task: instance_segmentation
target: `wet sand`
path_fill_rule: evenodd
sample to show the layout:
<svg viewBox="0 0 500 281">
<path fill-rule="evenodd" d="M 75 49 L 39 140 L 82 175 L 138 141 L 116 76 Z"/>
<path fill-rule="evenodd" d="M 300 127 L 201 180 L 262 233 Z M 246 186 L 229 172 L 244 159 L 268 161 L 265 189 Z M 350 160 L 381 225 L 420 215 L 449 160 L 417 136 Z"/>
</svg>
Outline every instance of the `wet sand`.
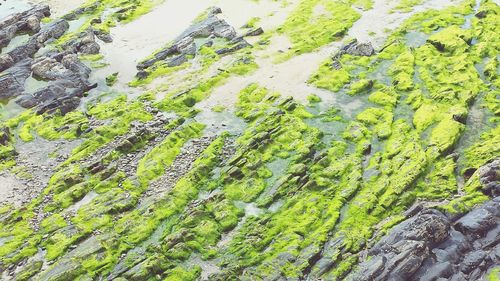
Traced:
<svg viewBox="0 0 500 281">
<path fill-rule="evenodd" d="M 270 14 L 276 12 L 273 16 L 266 19 L 262 26 L 267 29 L 274 28 L 287 17 L 287 9 L 282 9 L 279 3 L 268 0 L 258 2 L 243 0 L 212 0 L 208 1 L 190 0 L 169 0 L 157 7 L 151 12 L 146 14 L 134 21 L 123 25 L 119 25 L 111 30 L 111 35 L 114 41 L 108 44 L 102 43 L 101 52 L 109 65 L 96 73 L 104 77 L 119 71 L 119 82 L 124 85 L 133 79 L 137 71 L 136 67 L 137 63 L 166 45 L 173 40 L 196 19 L 196 17 L 212 6 L 220 7 L 224 13 L 220 16 L 237 29 L 246 23 L 253 17 L 259 17 L 263 18 Z M 292 8 L 291 4 L 288 9 Z"/>
<path fill-rule="evenodd" d="M 29 0 L 30 3 L 35 4 L 45 4 L 49 5 L 51 9 L 52 17 L 59 17 L 77 8 L 86 2 L 85 0 Z"/>
<path fill-rule="evenodd" d="M 329 92 L 308 85 L 307 81 L 323 61 L 332 56 L 341 46 L 343 42 L 334 42 L 313 52 L 296 56 L 282 63 L 274 63 L 272 57 L 265 57 L 279 51 L 285 51 L 290 44 L 284 36 L 274 36 L 271 44 L 263 57 L 257 58 L 259 68 L 254 74 L 243 77 L 232 77 L 228 82 L 214 90 L 209 98 L 199 103 L 196 107 L 200 109 L 221 105 L 231 108 L 236 103 L 238 93 L 249 84 L 257 83 L 273 91 L 277 91 L 284 96 L 291 96 L 295 99 L 305 103 L 309 94 L 316 94 L 324 99 Z M 446 1 L 442 0 L 434 1 L 430 0 L 415 8 L 413 12 L 407 13 L 391 13 L 390 11 L 398 3 L 382 0 L 375 0 L 373 9 L 366 11 L 360 11 L 362 16 L 351 28 L 346 38 L 356 38 L 362 42 L 372 42 L 375 48 L 380 47 L 388 35 L 384 32 L 385 28 L 394 29 L 416 12 L 431 8 L 442 9 L 453 4 L 456 1 Z"/>
</svg>

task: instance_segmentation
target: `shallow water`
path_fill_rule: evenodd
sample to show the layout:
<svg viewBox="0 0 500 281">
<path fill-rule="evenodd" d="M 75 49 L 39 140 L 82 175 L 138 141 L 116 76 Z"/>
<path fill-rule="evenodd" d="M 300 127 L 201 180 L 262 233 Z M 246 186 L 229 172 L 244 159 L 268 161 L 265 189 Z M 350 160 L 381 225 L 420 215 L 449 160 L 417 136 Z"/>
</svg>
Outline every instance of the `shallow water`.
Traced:
<svg viewBox="0 0 500 281">
<path fill-rule="evenodd" d="M 0 3 L 1 3 L 0 8 L 0 21 L 1 21 L 6 17 L 14 13 L 21 12 L 22 12 L 31 8 L 31 6 L 27 1 L 21 0 L 2 0 Z"/>
<path fill-rule="evenodd" d="M 22 45 L 28 42 L 30 36 L 27 34 L 23 34 L 21 35 L 15 36 L 10 42 L 8 46 L 7 46 L 2 49 L 1 50 L 2 53 L 7 53 L 11 51 L 17 47 Z"/>
<path fill-rule="evenodd" d="M 36 4 L 45 4 L 50 6 L 51 7 L 51 11 L 52 17 L 59 17 L 77 8 L 81 5 L 89 1 L 83 0 L 29 0 L 31 3 Z"/>
<path fill-rule="evenodd" d="M 241 134 L 245 128 L 246 124 L 242 119 L 238 117 L 232 112 L 228 110 L 224 110 L 223 112 L 214 112 L 212 109 L 202 108 L 202 111 L 195 116 L 195 120 L 206 125 L 205 131 L 217 135 L 225 131 L 229 132 L 230 134 L 237 135 Z"/>
<path fill-rule="evenodd" d="M 267 0 L 258 2 L 242 0 L 212 0 L 208 1 L 190 0 L 169 0 L 157 7 L 151 12 L 129 23 L 112 28 L 111 35 L 114 41 L 108 44 L 102 44 L 101 51 L 110 65 L 98 71 L 104 77 L 119 71 L 118 79 L 120 83 L 127 83 L 133 79 L 137 71 L 135 66 L 142 60 L 163 47 L 173 40 L 195 20 L 197 16 L 213 6 L 217 6 L 222 9 L 223 13 L 220 17 L 225 19 L 236 28 L 242 26 L 253 16 L 264 16 L 270 12 L 279 8 L 279 3 Z"/>
</svg>

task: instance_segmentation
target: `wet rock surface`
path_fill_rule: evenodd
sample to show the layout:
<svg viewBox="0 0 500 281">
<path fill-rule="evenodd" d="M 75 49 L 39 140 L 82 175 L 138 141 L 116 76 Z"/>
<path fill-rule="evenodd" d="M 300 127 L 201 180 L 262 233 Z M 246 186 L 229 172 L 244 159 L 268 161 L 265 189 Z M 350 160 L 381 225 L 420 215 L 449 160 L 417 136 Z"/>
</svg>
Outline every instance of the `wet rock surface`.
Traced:
<svg viewBox="0 0 500 281">
<path fill-rule="evenodd" d="M 40 31 L 41 25 L 41 20 L 46 17 L 50 16 L 50 8 L 46 5 L 41 6 L 37 6 L 24 12 L 20 13 L 16 13 L 11 15 L 4 19 L 0 24 L 0 48 L 8 46 L 10 42 L 17 34 L 24 33 L 35 33 Z"/>
<path fill-rule="evenodd" d="M 375 54 L 375 50 L 370 42 L 366 43 L 359 43 L 357 39 L 353 39 L 347 44 L 342 46 L 338 52 L 332 58 L 333 62 L 332 66 L 336 69 L 341 69 L 342 67 L 339 61 L 342 56 L 342 55 L 346 54 L 354 56 L 372 56 Z"/>
<path fill-rule="evenodd" d="M 112 50 L 126 50 L 137 42 L 127 41 L 117 29 L 137 28 L 161 15 L 166 18 L 182 10 L 168 10 L 172 2 L 159 3 L 162 13 L 152 11 L 157 3 L 142 0 L 90 2 L 58 19 L 45 20 L 45 9 L 18 14 L 4 22 L 1 34 L 10 48 L 0 56 L 0 108 L 8 111 L 0 126 L 0 280 L 480 280 L 498 273 L 499 255 L 499 174 L 496 90 L 497 85 L 495 47 L 498 6 L 490 1 L 464 3 L 425 1 L 412 12 L 393 12 L 391 4 L 377 0 L 363 11 L 350 1 L 242 1 L 242 7 L 259 7 L 265 11 L 241 11 L 248 23 L 239 23 L 231 13 L 221 17 L 219 7 L 205 11 L 195 21 L 178 26 L 181 35 L 158 53 L 140 55 L 138 79 L 127 82 Z M 363 42 L 377 42 L 381 24 L 395 29 L 390 44 L 376 52 L 371 44 L 354 41 L 341 45 L 346 36 L 363 38 Z M 438 5 L 456 5 L 440 11 L 424 11 L 423 7 L 444 8 Z M 136 33 L 148 45 L 147 28 Z M 163 21 L 156 20 L 154 28 L 165 28 Z M 358 26 L 366 20 L 374 26 Z M 225 1 L 218 2 L 234 13 Z"/>
<path fill-rule="evenodd" d="M 69 28 L 68 22 L 64 20 L 56 20 L 40 27 L 40 20 L 50 15 L 50 10 L 48 6 L 38 6 L 28 11 L 10 16 L 0 23 L 0 29 L 4 33 L 16 26 L 15 31 L 10 32 L 8 38 L 13 38 L 17 32 L 29 32 L 30 36 L 27 43 L 18 46 L 8 53 L 0 55 L 0 69 L 5 74 L 0 77 L 0 98 L 7 100 L 18 97 L 17 103 L 26 108 L 33 108 L 40 114 L 46 112 L 53 113 L 57 111 L 65 114 L 77 108 L 84 93 L 96 87 L 96 84 L 90 84 L 89 79 L 91 70 L 79 60 L 77 54 L 97 54 L 100 46 L 96 43 L 94 34 L 90 31 L 85 32 L 76 39 L 65 44 L 63 52 L 51 51 L 38 55 L 39 50 L 52 41 L 61 37 Z M 30 93 L 25 91 L 25 81 L 31 76 L 37 80 L 49 81 L 47 86 Z"/>
<path fill-rule="evenodd" d="M 224 20 L 217 17 L 217 15 L 223 12 L 218 8 L 214 8 L 209 11 L 207 16 L 200 21 L 195 23 L 179 35 L 170 46 L 154 54 L 153 58 L 148 59 L 139 63 L 136 67 L 139 71 L 135 77 L 142 79 L 146 78 L 156 63 L 161 62 L 165 62 L 169 68 L 181 65 L 189 60 L 188 56 L 192 57 L 196 55 L 202 46 L 212 46 L 215 40 L 225 40 L 228 47 L 220 47 L 216 51 L 217 54 L 222 55 L 234 52 L 251 45 L 242 36 L 238 37 L 234 28 Z M 263 33 L 263 29 L 257 29 L 246 34 L 245 36 L 256 36 Z"/>
<path fill-rule="evenodd" d="M 500 240 L 500 197 L 496 197 L 457 219 L 450 219 L 437 210 L 425 209 L 412 216 L 392 229 L 389 234 L 374 245 L 366 254 L 370 259 L 361 263 L 356 273 L 348 277 L 349 280 L 434 280 L 440 279 L 453 280 L 477 280 L 481 279 L 500 262 L 498 255 L 498 247 Z"/>
</svg>

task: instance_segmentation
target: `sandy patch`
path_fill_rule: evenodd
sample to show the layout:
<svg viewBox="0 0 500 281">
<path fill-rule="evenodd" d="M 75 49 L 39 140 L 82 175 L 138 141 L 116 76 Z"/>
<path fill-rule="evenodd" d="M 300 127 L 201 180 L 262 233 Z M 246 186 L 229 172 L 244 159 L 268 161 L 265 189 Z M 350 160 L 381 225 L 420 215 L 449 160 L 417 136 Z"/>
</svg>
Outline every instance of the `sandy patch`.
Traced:
<svg viewBox="0 0 500 281">
<path fill-rule="evenodd" d="M 49 5 L 51 9 L 52 17 L 59 17 L 77 8 L 86 2 L 85 0 L 30 0 L 29 2 L 33 4 L 45 4 Z"/>
</svg>

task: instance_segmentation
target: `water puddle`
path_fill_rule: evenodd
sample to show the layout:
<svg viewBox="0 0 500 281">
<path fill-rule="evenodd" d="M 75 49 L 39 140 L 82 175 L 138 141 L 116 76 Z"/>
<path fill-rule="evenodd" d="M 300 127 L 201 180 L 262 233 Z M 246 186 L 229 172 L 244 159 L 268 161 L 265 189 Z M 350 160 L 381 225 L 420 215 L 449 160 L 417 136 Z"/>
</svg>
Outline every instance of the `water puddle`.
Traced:
<svg viewBox="0 0 500 281">
<path fill-rule="evenodd" d="M 465 21 L 463 25 L 460 27 L 463 29 L 468 29 L 472 28 L 472 20 L 479 9 L 481 5 L 481 0 L 476 0 L 475 4 L 473 8 L 473 13 L 464 17 Z"/>
<path fill-rule="evenodd" d="M 284 200 L 279 200 L 275 202 L 269 206 L 268 210 L 272 213 L 276 213 L 281 207 L 282 206 L 284 205 Z"/>
<path fill-rule="evenodd" d="M 290 163 L 290 160 L 277 157 L 275 157 L 277 158 L 270 162 L 266 165 L 268 169 L 272 172 L 272 176 L 270 178 L 266 179 L 266 181 L 268 185 L 273 184 L 281 177 L 284 175 L 287 170 Z"/>
<path fill-rule="evenodd" d="M 89 17 L 87 16 L 81 16 L 81 17 L 75 20 L 68 21 L 69 27 L 66 34 L 78 31 L 89 19 Z"/>
<path fill-rule="evenodd" d="M 367 78 L 371 80 L 375 80 L 387 86 L 390 86 L 392 81 L 391 77 L 388 75 L 388 71 L 390 67 L 393 63 L 393 61 L 389 60 L 382 60 L 376 65 L 374 70 L 369 72 L 367 76 Z"/>
<path fill-rule="evenodd" d="M 206 125 L 206 129 L 205 130 L 213 134 L 217 135 L 225 131 L 226 131 L 233 135 L 237 135 L 242 134 L 246 127 L 246 123 L 240 118 L 235 115 L 232 111 L 226 110 L 222 112 L 214 112 L 213 110 L 205 108 L 199 108 L 202 110 L 196 115 L 195 120 Z"/>
<path fill-rule="evenodd" d="M 245 217 L 252 216 L 259 216 L 265 213 L 265 210 L 264 210 L 260 208 L 254 203 L 247 203 L 240 201 L 235 201 L 234 204 L 237 207 L 241 209 L 244 209 L 245 213 Z"/>
<path fill-rule="evenodd" d="M 406 44 L 406 45 L 410 47 L 417 48 L 425 44 L 429 36 L 428 34 L 418 31 L 409 31 L 409 32 L 405 34 Z"/>
<path fill-rule="evenodd" d="M 2 0 L 0 7 L 0 21 L 1 21 L 8 16 L 14 13 L 22 12 L 27 10 L 31 8 L 32 7 L 27 1 L 21 0 Z"/>
<path fill-rule="evenodd" d="M 3 120 L 7 120 L 16 116 L 24 111 L 25 109 L 17 104 L 14 99 L 12 99 L 8 101 L 0 101 L 0 121 Z"/>
<path fill-rule="evenodd" d="M 25 87 L 25 92 L 28 93 L 32 93 L 48 85 L 48 82 L 43 80 L 40 80 L 36 78 L 31 75 L 26 79 L 24 87 Z"/>
<path fill-rule="evenodd" d="M 9 45 L 5 47 L 2 49 L 1 50 L 2 53 L 7 53 L 13 50 L 18 47 L 27 43 L 31 35 L 27 34 L 16 35 L 10 42 Z"/>
</svg>

